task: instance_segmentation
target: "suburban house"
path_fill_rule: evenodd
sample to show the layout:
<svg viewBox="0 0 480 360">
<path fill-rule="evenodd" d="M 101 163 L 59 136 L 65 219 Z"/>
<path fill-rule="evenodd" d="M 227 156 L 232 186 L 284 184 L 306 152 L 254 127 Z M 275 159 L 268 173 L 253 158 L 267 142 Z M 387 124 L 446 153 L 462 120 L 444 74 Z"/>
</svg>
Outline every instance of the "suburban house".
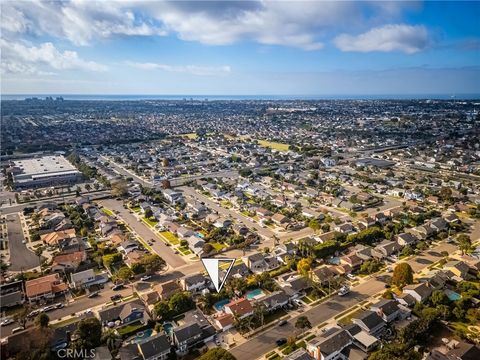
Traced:
<svg viewBox="0 0 480 360">
<path fill-rule="evenodd" d="M 400 309 L 396 301 L 391 299 L 382 299 L 370 307 L 371 310 L 376 312 L 385 322 L 389 323 L 395 320 L 399 317 L 400 313 Z"/>
<path fill-rule="evenodd" d="M 184 291 L 188 291 L 195 292 L 200 291 L 206 288 L 207 286 L 207 280 L 204 275 L 200 274 L 192 274 L 181 279 L 180 282 L 181 286 Z"/>
<path fill-rule="evenodd" d="M 354 228 L 353 228 L 352 224 L 348 223 L 342 223 L 344 224 L 335 225 L 333 230 L 339 232 L 346 234 L 350 234 L 354 232 Z"/>
<path fill-rule="evenodd" d="M 189 248 L 191 249 L 194 254 L 198 256 L 202 255 L 203 251 L 203 248 L 205 244 L 205 241 L 199 237 L 192 235 L 185 239 L 188 243 Z"/>
<path fill-rule="evenodd" d="M 365 311 L 358 315 L 354 318 L 352 318 L 352 322 L 357 325 L 363 330 L 369 334 L 374 335 L 379 333 L 386 327 L 386 322 L 376 312 L 372 311 Z"/>
<path fill-rule="evenodd" d="M 121 244 L 118 248 L 119 251 L 124 253 L 127 254 L 132 251 L 138 249 L 138 243 L 132 240 L 127 240 L 122 243 Z"/>
<path fill-rule="evenodd" d="M 254 254 L 243 257 L 242 256 L 242 260 L 245 264 L 250 270 L 251 271 L 255 273 L 258 272 L 262 272 L 266 269 L 266 264 L 264 254 L 260 253 L 254 253 Z"/>
<path fill-rule="evenodd" d="M 164 360 L 168 359 L 171 351 L 171 345 L 169 341 L 167 336 L 163 334 L 157 334 L 157 335 L 149 337 L 137 343 L 138 350 L 144 360 Z"/>
<path fill-rule="evenodd" d="M 352 269 L 353 270 L 357 270 L 362 265 L 363 261 L 360 257 L 354 254 L 349 254 L 351 255 L 346 255 L 341 257 L 340 260 L 341 263 L 349 265 Z"/>
<path fill-rule="evenodd" d="M 202 340 L 202 331 L 199 325 L 195 321 L 194 323 L 186 324 L 173 329 L 173 342 L 176 346 L 179 353 L 186 353 L 190 348 L 198 343 Z"/>
<path fill-rule="evenodd" d="M 279 284 L 284 292 L 291 298 L 294 298 L 303 296 L 308 288 L 310 288 L 310 285 L 305 277 L 297 275 L 284 275 L 279 278 Z"/>
<path fill-rule="evenodd" d="M 377 258 L 382 259 L 392 255 L 396 253 L 401 250 L 401 246 L 395 241 L 384 240 L 381 243 L 374 247 L 372 251 L 372 255 Z"/>
<path fill-rule="evenodd" d="M 52 271 L 55 272 L 70 272 L 74 271 L 79 267 L 81 263 L 87 259 L 86 251 L 75 251 L 71 253 L 65 254 L 61 254 L 57 255 L 53 258 Z"/>
<path fill-rule="evenodd" d="M 275 213 L 271 218 L 273 222 L 277 225 L 282 225 L 289 222 L 289 219 L 284 215 L 279 213 Z"/>
<path fill-rule="evenodd" d="M 232 223 L 233 222 L 229 219 L 220 217 L 218 218 L 217 218 L 213 224 L 216 228 L 225 228 L 229 227 Z"/>
<path fill-rule="evenodd" d="M 266 296 L 260 300 L 258 301 L 264 304 L 267 311 L 274 311 L 287 305 L 289 302 L 290 297 L 289 297 L 284 291 L 280 290 L 272 293 Z"/>
<path fill-rule="evenodd" d="M 183 193 L 179 191 L 177 191 L 170 189 L 166 189 L 162 191 L 164 196 L 171 204 L 177 205 L 176 204 L 183 202 Z"/>
<path fill-rule="evenodd" d="M 458 261 L 450 261 L 446 263 L 443 267 L 443 269 L 451 272 L 456 276 L 462 279 L 465 279 L 468 273 L 469 269 L 469 267 L 465 262 L 456 260 Z"/>
<path fill-rule="evenodd" d="M 172 280 L 167 282 L 155 285 L 153 290 L 156 290 L 159 295 L 160 299 L 164 300 L 168 300 L 172 295 L 180 291 L 181 291 L 181 289 L 175 280 Z"/>
<path fill-rule="evenodd" d="M 415 300 L 417 302 L 423 302 L 427 299 L 428 299 L 432 291 L 430 287 L 425 283 L 422 283 L 424 282 L 416 284 L 408 285 L 403 288 L 403 293 L 412 296 Z"/>
<path fill-rule="evenodd" d="M 233 300 L 224 306 L 224 309 L 225 313 L 238 316 L 241 320 L 242 319 L 249 316 L 253 314 L 254 310 L 249 300 L 245 298 L 239 298 L 241 299 Z"/>
<path fill-rule="evenodd" d="M 292 352 L 287 356 L 282 359 L 286 360 L 314 360 L 314 359 L 304 348 L 300 348 Z"/>
<path fill-rule="evenodd" d="M 338 274 L 334 273 L 328 266 L 322 266 L 312 271 L 312 280 L 321 284 L 323 284 L 327 283 Z"/>
<path fill-rule="evenodd" d="M 119 326 L 124 326 L 138 321 L 145 325 L 150 318 L 147 312 L 144 308 L 143 303 L 139 300 L 135 300 L 130 302 L 117 305 L 105 309 L 99 310 L 98 315 L 99 319 L 104 326 L 112 327 L 116 325 L 117 322 L 119 322 Z"/>
<path fill-rule="evenodd" d="M 412 245 L 416 243 L 418 239 L 413 234 L 409 233 L 402 233 L 397 235 L 397 241 L 399 245 L 403 246 Z"/>
<path fill-rule="evenodd" d="M 71 287 L 76 288 L 74 289 L 86 288 L 93 285 L 100 284 L 108 282 L 108 277 L 106 273 L 100 274 L 96 274 L 92 268 L 87 270 L 71 274 L 70 281 Z"/>
<path fill-rule="evenodd" d="M 176 232 L 179 239 L 185 239 L 189 237 L 194 235 L 194 232 L 190 229 L 182 226 L 178 228 Z"/>
<path fill-rule="evenodd" d="M 335 327 L 329 329 L 324 333 L 307 342 L 306 350 L 308 351 L 309 355 L 318 360 L 323 360 L 346 359 L 341 353 L 345 348 L 352 344 L 352 340 L 349 334 L 345 330 Z"/>
<path fill-rule="evenodd" d="M 52 299 L 54 297 L 64 293 L 68 288 L 67 284 L 64 283 L 58 273 L 47 275 L 36 279 L 30 280 L 25 282 L 25 292 L 28 299 L 30 303 L 40 300 Z"/>
<path fill-rule="evenodd" d="M 214 325 L 220 330 L 222 331 L 226 331 L 233 327 L 234 321 L 234 317 L 232 314 L 226 313 L 221 313 L 214 315 L 213 320 Z"/>
<path fill-rule="evenodd" d="M 41 235 L 40 240 L 45 244 L 52 246 L 58 246 L 60 242 L 61 242 L 67 239 L 71 239 L 76 237 L 75 229 L 71 228 L 73 229 L 68 229 L 64 230 L 51 232 Z"/>
</svg>

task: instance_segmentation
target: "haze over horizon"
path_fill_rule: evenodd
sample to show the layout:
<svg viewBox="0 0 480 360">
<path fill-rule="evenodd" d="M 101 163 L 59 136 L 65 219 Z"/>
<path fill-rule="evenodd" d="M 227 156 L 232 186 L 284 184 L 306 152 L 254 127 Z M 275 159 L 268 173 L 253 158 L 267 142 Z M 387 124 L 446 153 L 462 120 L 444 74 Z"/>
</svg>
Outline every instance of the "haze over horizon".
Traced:
<svg viewBox="0 0 480 360">
<path fill-rule="evenodd" d="M 125 2 L 70 1 L 62 2 L 28 1 L 4 1 L 1 5 L 2 94 L 58 94 L 111 95 L 115 94 L 170 96 L 205 96 L 210 93 L 225 96 L 277 96 L 305 97 L 394 96 L 480 94 L 480 30 L 478 26 L 480 7 L 479 2 L 381 2 L 377 1 L 353 2 L 250 1 L 198 2 L 145 1 Z"/>
</svg>

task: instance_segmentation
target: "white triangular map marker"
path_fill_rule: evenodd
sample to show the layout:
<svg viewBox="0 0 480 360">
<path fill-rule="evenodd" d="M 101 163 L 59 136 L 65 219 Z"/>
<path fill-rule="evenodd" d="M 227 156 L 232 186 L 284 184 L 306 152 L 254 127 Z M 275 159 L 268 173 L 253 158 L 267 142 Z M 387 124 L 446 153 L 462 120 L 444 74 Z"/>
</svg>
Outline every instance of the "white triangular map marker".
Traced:
<svg viewBox="0 0 480 360">
<path fill-rule="evenodd" d="M 234 264 L 235 259 L 222 258 L 201 258 L 202 262 L 217 292 L 221 290 Z M 220 278 L 220 263 L 226 263 L 224 262 L 230 263 L 228 269 L 226 270 L 226 274 L 221 282 Z"/>
</svg>

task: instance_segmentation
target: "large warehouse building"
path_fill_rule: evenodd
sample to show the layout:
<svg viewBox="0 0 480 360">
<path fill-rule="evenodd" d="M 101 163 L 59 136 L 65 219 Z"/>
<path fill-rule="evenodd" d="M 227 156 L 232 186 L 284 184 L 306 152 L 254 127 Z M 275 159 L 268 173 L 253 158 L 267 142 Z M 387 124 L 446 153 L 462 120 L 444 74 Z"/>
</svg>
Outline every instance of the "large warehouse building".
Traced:
<svg viewBox="0 0 480 360">
<path fill-rule="evenodd" d="M 14 160 L 12 172 L 13 178 L 13 183 L 15 188 L 29 188 L 55 186 L 66 184 L 72 184 L 79 181 L 82 177 L 81 173 L 64 157 L 60 155 L 50 155 L 48 156 L 44 156 L 24 159 Z"/>
</svg>

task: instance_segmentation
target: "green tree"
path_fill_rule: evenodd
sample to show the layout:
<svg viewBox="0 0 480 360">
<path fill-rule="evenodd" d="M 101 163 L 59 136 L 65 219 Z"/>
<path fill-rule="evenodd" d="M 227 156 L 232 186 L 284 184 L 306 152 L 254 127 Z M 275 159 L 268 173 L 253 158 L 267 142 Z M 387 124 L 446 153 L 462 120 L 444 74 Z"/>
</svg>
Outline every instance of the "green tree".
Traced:
<svg viewBox="0 0 480 360">
<path fill-rule="evenodd" d="M 154 312 L 157 317 L 158 318 L 162 320 L 167 320 L 171 318 L 171 311 L 169 305 L 167 301 L 160 301 L 155 304 L 154 308 Z"/>
<path fill-rule="evenodd" d="M 315 231 L 318 231 L 321 227 L 321 225 L 318 219 L 312 219 L 308 222 L 308 226 Z"/>
<path fill-rule="evenodd" d="M 14 318 L 14 320 L 18 322 L 20 326 L 25 328 L 26 324 L 28 320 L 28 316 L 31 311 L 31 307 L 28 305 L 24 305 L 19 312 L 15 313 Z"/>
<path fill-rule="evenodd" d="M 175 293 L 169 300 L 169 306 L 172 312 L 176 314 L 180 314 L 195 307 L 195 304 L 191 295 L 189 292 L 178 292 L 180 293 Z"/>
<path fill-rule="evenodd" d="M 309 320 L 306 316 L 300 316 L 295 323 L 295 327 L 299 329 L 303 329 L 308 328 L 309 330 L 312 326 Z"/>
<path fill-rule="evenodd" d="M 466 234 L 460 234 L 459 236 L 458 234 L 457 240 L 459 249 L 462 251 L 462 255 L 463 255 L 468 252 L 472 249 L 472 245 L 470 237 Z"/>
<path fill-rule="evenodd" d="M 42 313 L 38 315 L 35 320 L 36 325 L 37 325 L 41 328 L 47 328 L 49 323 L 50 319 L 48 315 L 44 313 Z"/>
<path fill-rule="evenodd" d="M 107 329 L 102 335 L 102 343 L 106 344 L 108 348 L 111 352 L 117 350 L 119 346 L 121 343 L 121 338 L 114 329 Z"/>
<path fill-rule="evenodd" d="M 122 197 L 128 194 L 128 185 L 126 181 L 121 180 L 121 181 L 114 182 L 111 186 L 112 186 L 111 191 L 113 196 L 118 197 Z"/>
<path fill-rule="evenodd" d="M 140 261 L 140 262 L 144 267 L 146 272 L 149 273 L 153 273 L 161 270 L 165 267 L 166 263 L 161 257 L 156 254 L 151 254 L 144 256 Z"/>
<path fill-rule="evenodd" d="M 444 305 L 448 304 L 449 300 L 446 294 L 441 290 L 434 290 L 431 295 L 430 300 L 431 304 L 436 307 L 440 305 Z"/>
<path fill-rule="evenodd" d="M 116 275 L 119 279 L 124 280 L 126 280 L 133 276 L 133 272 L 129 267 L 125 266 L 123 266 L 117 271 Z"/>
<path fill-rule="evenodd" d="M 408 263 L 400 263 L 395 267 L 392 278 L 392 283 L 399 287 L 400 288 L 404 287 L 405 285 L 412 284 L 413 282 L 413 271 L 411 267 Z"/>
<path fill-rule="evenodd" d="M 414 254 L 414 250 L 413 249 L 410 245 L 407 245 L 402 249 L 401 254 L 403 256 L 409 256 Z"/>
<path fill-rule="evenodd" d="M 100 345 L 101 341 L 102 331 L 102 326 L 100 322 L 97 318 L 90 318 L 84 319 L 79 322 L 75 333 L 79 340 L 79 347 L 82 346 L 87 349 L 91 349 L 96 347 Z"/>
<path fill-rule="evenodd" d="M 307 277 L 311 269 L 312 264 L 312 260 L 309 258 L 303 258 L 299 260 L 297 264 L 297 269 L 299 273 L 303 276 Z"/>
<path fill-rule="evenodd" d="M 147 208 L 145 211 L 145 218 L 149 219 L 149 218 L 153 217 L 153 210 L 152 212 L 151 208 Z"/>
<path fill-rule="evenodd" d="M 226 350 L 222 348 L 216 347 L 217 348 L 212 348 L 210 349 L 205 353 L 199 357 L 199 360 L 236 360 L 236 358 L 230 353 Z"/>
</svg>

